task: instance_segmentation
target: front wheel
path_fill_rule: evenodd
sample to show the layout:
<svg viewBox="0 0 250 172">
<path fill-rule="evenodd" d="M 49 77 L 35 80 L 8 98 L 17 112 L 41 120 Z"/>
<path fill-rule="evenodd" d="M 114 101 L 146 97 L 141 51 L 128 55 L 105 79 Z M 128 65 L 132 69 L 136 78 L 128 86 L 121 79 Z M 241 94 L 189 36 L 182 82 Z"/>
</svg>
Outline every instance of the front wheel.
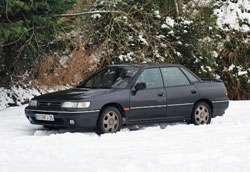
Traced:
<svg viewBox="0 0 250 172">
<path fill-rule="evenodd" d="M 105 108 L 101 113 L 100 117 L 99 117 L 96 129 L 96 131 L 98 134 L 109 133 L 114 133 L 120 130 L 122 125 L 122 119 L 120 111 L 115 107 L 111 106 L 106 108 Z"/>
<path fill-rule="evenodd" d="M 206 103 L 204 102 L 200 102 L 196 104 L 192 113 L 192 122 L 196 125 L 210 124 L 211 121 L 211 117 L 212 115 L 210 106 Z"/>
</svg>

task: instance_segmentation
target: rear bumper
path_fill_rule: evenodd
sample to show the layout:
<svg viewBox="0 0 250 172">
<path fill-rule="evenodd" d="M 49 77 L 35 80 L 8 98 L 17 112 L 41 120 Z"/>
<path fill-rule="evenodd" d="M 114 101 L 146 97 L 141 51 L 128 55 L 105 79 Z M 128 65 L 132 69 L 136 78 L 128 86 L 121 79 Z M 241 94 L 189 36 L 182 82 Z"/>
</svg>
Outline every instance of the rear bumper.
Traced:
<svg viewBox="0 0 250 172">
<path fill-rule="evenodd" d="M 96 126 L 99 114 L 99 110 L 83 111 L 58 111 L 42 110 L 38 110 L 25 108 L 25 114 L 31 124 L 42 125 L 57 127 L 77 128 L 95 128 Z M 54 117 L 54 121 L 48 121 L 36 120 L 35 115 L 35 114 L 44 114 L 53 115 Z M 74 120 L 74 124 L 70 123 L 70 120 Z"/>
<path fill-rule="evenodd" d="M 220 116 L 224 114 L 226 109 L 228 108 L 229 104 L 229 100 L 222 100 L 218 101 L 212 101 L 213 105 L 213 117 Z"/>
</svg>

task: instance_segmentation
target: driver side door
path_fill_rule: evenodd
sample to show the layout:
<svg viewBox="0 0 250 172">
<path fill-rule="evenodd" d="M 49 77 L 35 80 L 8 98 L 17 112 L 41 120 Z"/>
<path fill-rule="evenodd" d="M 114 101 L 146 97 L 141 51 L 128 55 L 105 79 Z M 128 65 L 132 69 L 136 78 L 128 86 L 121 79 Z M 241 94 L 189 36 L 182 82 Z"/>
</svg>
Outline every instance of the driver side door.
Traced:
<svg viewBox="0 0 250 172">
<path fill-rule="evenodd" d="M 133 91 L 130 92 L 130 113 L 129 120 L 130 122 L 143 121 L 148 121 L 152 120 L 165 119 L 166 117 L 166 91 L 164 87 L 163 86 L 163 82 L 160 70 L 159 68 L 146 68 L 140 75 L 137 79 L 136 83 L 135 84 L 143 82 L 146 84 L 146 88 L 141 90 L 137 90 L 134 94 Z"/>
</svg>

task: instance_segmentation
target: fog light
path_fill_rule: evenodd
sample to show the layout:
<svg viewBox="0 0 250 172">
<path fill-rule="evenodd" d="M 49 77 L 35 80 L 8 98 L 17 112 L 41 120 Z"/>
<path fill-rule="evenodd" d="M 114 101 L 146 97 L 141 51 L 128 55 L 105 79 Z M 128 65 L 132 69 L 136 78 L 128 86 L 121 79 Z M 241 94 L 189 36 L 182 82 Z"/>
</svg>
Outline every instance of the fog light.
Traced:
<svg viewBox="0 0 250 172">
<path fill-rule="evenodd" d="M 73 120 L 69 120 L 69 123 L 72 125 L 76 124 L 75 123 L 75 121 Z"/>
</svg>

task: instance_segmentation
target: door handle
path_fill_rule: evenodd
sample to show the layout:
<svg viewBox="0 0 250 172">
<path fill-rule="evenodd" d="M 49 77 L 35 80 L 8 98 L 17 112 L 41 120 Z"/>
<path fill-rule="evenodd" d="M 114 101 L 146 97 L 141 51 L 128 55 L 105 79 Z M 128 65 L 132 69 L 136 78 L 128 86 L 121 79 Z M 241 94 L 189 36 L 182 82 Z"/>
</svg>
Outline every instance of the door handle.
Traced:
<svg viewBox="0 0 250 172">
<path fill-rule="evenodd" d="M 157 93 L 158 96 L 164 96 L 164 93 L 162 92 Z"/>
<path fill-rule="evenodd" d="M 191 90 L 192 95 L 193 94 L 196 94 L 198 92 L 195 90 Z"/>
</svg>

